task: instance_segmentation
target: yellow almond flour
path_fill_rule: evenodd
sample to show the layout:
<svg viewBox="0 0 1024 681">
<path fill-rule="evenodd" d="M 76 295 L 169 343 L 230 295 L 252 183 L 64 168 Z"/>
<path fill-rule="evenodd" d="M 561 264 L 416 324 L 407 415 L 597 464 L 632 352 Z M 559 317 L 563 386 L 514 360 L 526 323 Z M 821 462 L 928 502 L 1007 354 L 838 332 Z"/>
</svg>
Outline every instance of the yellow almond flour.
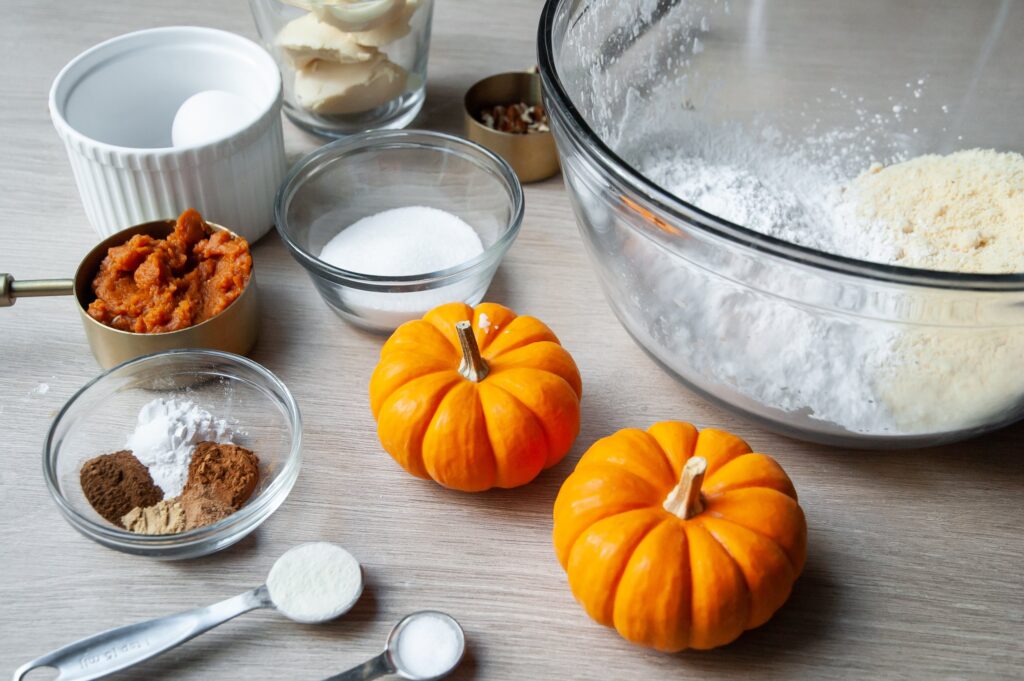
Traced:
<svg viewBox="0 0 1024 681">
<path fill-rule="evenodd" d="M 858 216 L 864 220 L 881 225 L 898 248 L 897 264 L 908 267 L 972 273 L 1012 273 L 1024 271 L 1024 156 L 1017 153 L 975 149 L 945 155 L 925 155 L 887 167 L 876 165 L 863 173 L 848 187 L 856 201 Z"/>
</svg>

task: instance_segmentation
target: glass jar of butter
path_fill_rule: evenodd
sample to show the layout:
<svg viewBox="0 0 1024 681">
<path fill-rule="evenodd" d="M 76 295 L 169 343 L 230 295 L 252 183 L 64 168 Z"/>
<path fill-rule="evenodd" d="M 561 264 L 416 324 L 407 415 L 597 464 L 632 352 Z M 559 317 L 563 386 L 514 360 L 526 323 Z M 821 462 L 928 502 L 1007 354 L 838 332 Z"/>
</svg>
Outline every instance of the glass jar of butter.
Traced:
<svg viewBox="0 0 1024 681">
<path fill-rule="evenodd" d="M 284 85 L 284 110 L 291 120 L 308 131 L 333 137 L 340 137 L 368 130 L 404 128 L 413 120 L 424 104 L 433 0 L 249 0 L 261 40 L 277 61 L 281 71 Z"/>
</svg>

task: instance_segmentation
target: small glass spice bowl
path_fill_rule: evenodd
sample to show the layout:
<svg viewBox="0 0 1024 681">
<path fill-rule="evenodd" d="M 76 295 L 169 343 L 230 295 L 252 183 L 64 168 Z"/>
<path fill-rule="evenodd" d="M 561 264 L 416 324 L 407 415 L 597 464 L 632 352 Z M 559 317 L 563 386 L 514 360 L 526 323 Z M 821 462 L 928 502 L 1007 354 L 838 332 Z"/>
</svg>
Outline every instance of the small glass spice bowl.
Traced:
<svg viewBox="0 0 1024 681">
<path fill-rule="evenodd" d="M 54 421 L 45 442 L 43 466 L 46 483 L 61 512 L 77 531 L 105 546 L 122 552 L 165 560 L 188 559 L 210 554 L 236 543 L 262 524 L 283 502 L 295 484 L 301 464 L 301 417 L 296 403 L 285 385 L 264 367 L 244 357 L 213 350 L 187 349 L 166 351 L 134 359 L 110 369 L 84 386 L 67 402 Z M 239 511 L 216 523 L 180 534 L 151 536 L 131 533 L 108 522 L 93 510 L 83 493 L 80 482 L 80 465 L 93 457 L 122 450 L 129 434 L 134 430 L 140 408 L 156 398 L 189 399 L 218 418 L 228 421 L 236 431 L 235 442 L 253 451 L 260 460 L 260 481 L 253 495 Z"/>
<path fill-rule="evenodd" d="M 424 104 L 433 7 L 432 0 L 251 0 L 249 4 L 262 42 L 277 62 L 284 84 L 284 112 L 295 124 L 313 133 L 333 137 L 342 137 L 373 129 L 400 129 L 412 122 Z"/>
<path fill-rule="evenodd" d="M 482 300 L 501 261 L 518 234 L 524 214 L 523 190 L 513 170 L 501 157 L 477 144 L 452 135 L 422 131 L 377 131 L 330 143 L 301 160 L 291 171 L 276 199 L 276 225 L 294 258 L 307 270 L 316 288 L 330 308 L 348 322 L 377 333 L 389 333 L 404 322 L 418 318 L 440 304 L 459 301 L 474 305 Z M 387 210 L 410 206 L 422 206 L 444 210 L 462 219 L 476 231 L 485 249 L 479 256 L 445 270 L 417 275 L 386 277 L 351 272 L 329 264 L 318 257 L 327 243 L 358 220 Z"/>
</svg>

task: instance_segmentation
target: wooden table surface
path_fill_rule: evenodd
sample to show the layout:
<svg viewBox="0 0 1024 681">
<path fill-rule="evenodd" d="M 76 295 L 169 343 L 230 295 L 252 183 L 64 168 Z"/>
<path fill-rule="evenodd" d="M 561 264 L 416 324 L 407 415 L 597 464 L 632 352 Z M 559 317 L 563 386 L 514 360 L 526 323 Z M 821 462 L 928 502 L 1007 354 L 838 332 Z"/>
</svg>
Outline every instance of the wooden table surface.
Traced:
<svg viewBox="0 0 1024 681">
<path fill-rule="evenodd" d="M 334 624 L 301 626 L 270 612 L 250 614 L 118 678 L 137 679 L 318 679 L 378 653 L 391 625 L 408 611 L 438 607 L 462 621 L 469 637 L 468 656 L 456 679 L 808 679 L 841 678 L 971 679 L 1020 677 L 1024 664 L 1023 426 L 967 443 L 929 450 L 896 453 L 835 450 L 782 438 L 700 400 L 657 369 L 614 320 L 588 264 L 560 178 L 527 188 L 526 222 L 488 297 L 548 321 L 578 361 L 585 383 L 582 434 L 567 460 L 524 489 L 472 495 L 449 492 L 407 475 L 379 448 L 365 390 L 382 340 L 344 325 L 322 302 L 274 233 L 255 245 L 264 305 L 261 339 L 253 356 L 289 384 L 305 416 L 305 460 L 297 486 L 280 510 L 248 539 L 218 555 L 188 562 L 161 563 L 110 551 L 77 534 L 60 516 L 44 485 L 39 459 L 46 428 L 64 401 L 98 372 L 70 299 L 35 300 L 0 312 L 0 422 L 4 444 L 0 486 L 0 675 L 55 647 L 106 628 L 213 602 L 261 582 L 276 556 L 301 541 L 328 540 L 347 546 L 365 565 L 369 588 L 353 612 Z M 551 507 L 560 484 L 588 444 L 614 430 L 670 418 L 734 430 L 783 462 L 799 490 L 809 524 L 809 560 L 790 601 L 770 623 L 717 651 L 664 655 L 633 647 L 588 619 L 573 600 L 551 547 Z M 243 0 L 98 2 L 4 0 L 0 46 L 0 269 L 24 277 L 69 275 L 95 240 L 84 215 L 64 152 L 50 124 L 45 103 L 50 82 L 64 63 L 97 41 L 131 30 L 174 24 L 208 25 L 254 36 L 248 6 Z M 417 127 L 458 131 L 461 94 L 477 78 L 533 63 L 540 0 L 437 0 L 427 104 Z M 289 157 L 296 158 L 320 142 L 285 124 Z"/>
</svg>

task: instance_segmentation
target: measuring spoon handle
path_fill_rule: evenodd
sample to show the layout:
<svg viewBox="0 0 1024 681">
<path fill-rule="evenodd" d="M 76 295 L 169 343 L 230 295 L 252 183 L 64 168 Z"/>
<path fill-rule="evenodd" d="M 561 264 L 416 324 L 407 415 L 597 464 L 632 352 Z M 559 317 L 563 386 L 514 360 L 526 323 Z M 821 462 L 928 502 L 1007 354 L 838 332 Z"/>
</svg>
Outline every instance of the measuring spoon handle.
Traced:
<svg viewBox="0 0 1024 681">
<path fill-rule="evenodd" d="M 87 681 L 100 678 L 155 657 L 243 613 L 272 604 L 265 586 L 261 586 L 238 596 L 207 606 L 160 618 L 108 630 L 60 648 L 20 667 L 14 674 L 13 681 L 21 681 L 29 671 L 42 667 L 55 668 L 59 673 L 53 681 Z"/>
<path fill-rule="evenodd" d="M 27 297 L 60 296 L 74 294 L 74 279 L 51 279 L 18 281 L 11 275 L 7 273 L 0 273 L 0 307 L 8 307 L 13 305 L 18 298 Z"/>
<path fill-rule="evenodd" d="M 380 655 L 360 665 L 342 673 L 324 679 L 324 681 L 370 681 L 394 673 L 396 670 L 389 657 L 387 651 Z"/>
</svg>

